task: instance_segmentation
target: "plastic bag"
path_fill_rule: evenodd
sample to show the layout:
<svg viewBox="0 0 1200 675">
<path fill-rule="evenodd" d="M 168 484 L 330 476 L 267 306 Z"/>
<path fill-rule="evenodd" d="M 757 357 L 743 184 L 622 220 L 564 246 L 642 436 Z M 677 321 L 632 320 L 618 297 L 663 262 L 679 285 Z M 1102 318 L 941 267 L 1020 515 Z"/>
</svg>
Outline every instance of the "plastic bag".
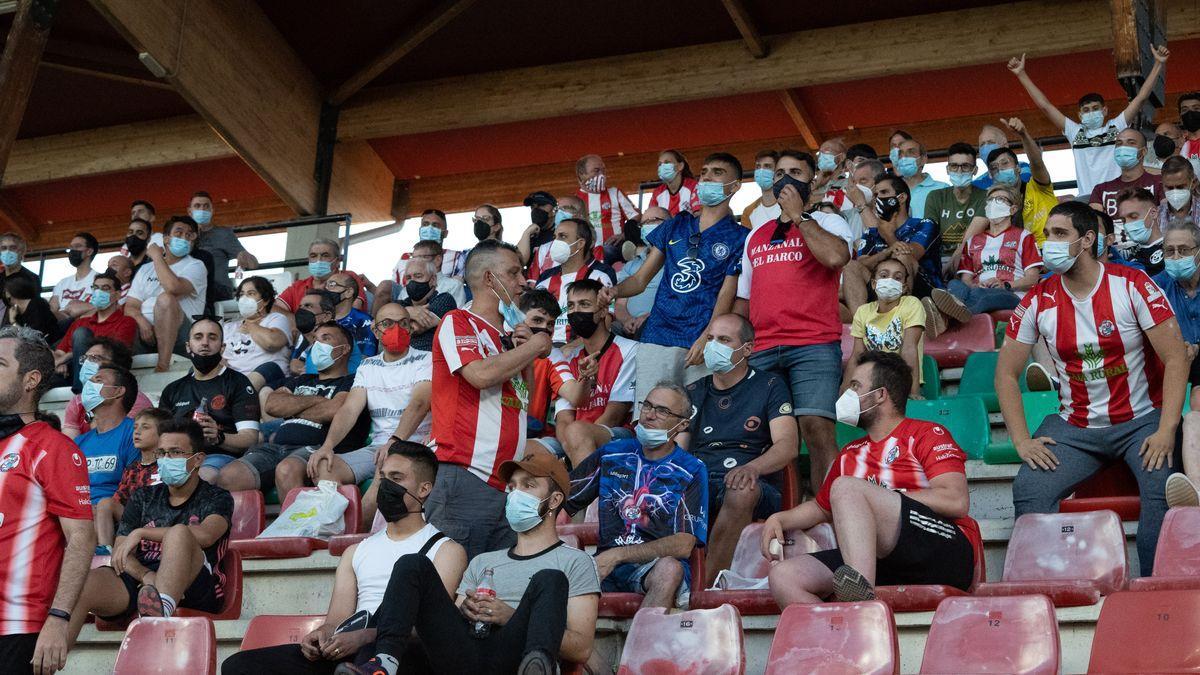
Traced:
<svg viewBox="0 0 1200 675">
<path fill-rule="evenodd" d="M 306 537 L 326 539 L 334 535 L 341 534 L 345 531 L 344 513 L 349 503 L 347 498 L 338 492 L 338 485 L 335 481 L 321 480 L 315 490 L 306 490 L 299 493 L 293 503 L 276 518 L 257 538 L 284 537 Z"/>
</svg>

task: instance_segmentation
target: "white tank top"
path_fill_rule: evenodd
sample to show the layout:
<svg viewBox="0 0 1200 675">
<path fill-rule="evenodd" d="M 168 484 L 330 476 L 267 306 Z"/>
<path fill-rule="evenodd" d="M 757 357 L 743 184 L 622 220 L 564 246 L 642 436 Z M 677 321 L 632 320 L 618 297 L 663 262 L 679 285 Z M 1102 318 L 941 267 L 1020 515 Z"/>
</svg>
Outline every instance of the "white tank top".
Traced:
<svg viewBox="0 0 1200 675">
<path fill-rule="evenodd" d="M 418 553 L 428 540 L 440 531 L 432 525 L 427 523 L 422 529 L 401 541 L 395 541 L 389 538 L 385 529 L 377 532 L 359 543 L 353 556 L 352 566 L 356 576 L 358 590 L 356 611 L 366 610 L 374 614 L 381 602 L 395 564 L 400 556 Z M 450 540 L 447 536 L 432 544 L 427 554 L 428 559 L 432 562 L 443 544 Z"/>
</svg>

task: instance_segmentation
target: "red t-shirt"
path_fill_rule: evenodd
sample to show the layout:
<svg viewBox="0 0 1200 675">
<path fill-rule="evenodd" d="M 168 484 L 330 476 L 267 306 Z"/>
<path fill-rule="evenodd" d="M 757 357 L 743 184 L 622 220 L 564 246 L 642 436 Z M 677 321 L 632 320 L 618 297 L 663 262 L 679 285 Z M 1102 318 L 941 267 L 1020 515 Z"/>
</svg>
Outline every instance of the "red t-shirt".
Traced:
<svg viewBox="0 0 1200 675">
<path fill-rule="evenodd" d="M 1089 201 L 1093 204 L 1100 204 L 1107 214 L 1111 217 L 1116 218 L 1117 212 L 1117 197 L 1123 190 L 1142 188 L 1146 189 L 1159 200 L 1163 197 L 1161 182 L 1161 177 L 1145 172 L 1133 182 L 1124 182 L 1120 176 L 1111 180 L 1100 183 L 1093 187 Z"/>
<path fill-rule="evenodd" d="M 836 459 L 816 498 L 817 504 L 827 512 L 831 511 L 830 490 L 835 479 L 843 475 L 856 477 L 898 491 L 920 490 L 928 488 L 932 479 L 947 473 L 965 473 L 966 455 L 943 426 L 925 421 L 905 418 L 887 437 L 876 443 L 868 437 L 847 444 Z M 953 521 L 978 550 L 981 546 L 981 537 L 978 525 L 972 517 L 966 516 Z"/>
<path fill-rule="evenodd" d="M 34 422 L 0 442 L 0 586 L 0 635 L 37 633 L 41 629 L 57 588 L 66 542 L 59 518 L 91 520 L 92 514 L 87 463 L 82 453 L 72 441 L 43 422 Z"/>
<path fill-rule="evenodd" d="M 73 335 L 77 329 L 84 328 L 91 330 L 96 337 L 106 336 L 125 344 L 132 346 L 138 330 L 136 321 L 119 309 L 105 321 L 99 321 L 96 313 L 76 319 L 70 325 L 57 347 L 58 351 L 71 352 Z"/>
<path fill-rule="evenodd" d="M 277 296 L 277 304 L 281 303 L 284 310 L 294 313 L 299 308 L 302 298 L 313 285 L 314 277 L 309 277 L 295 281 L 290 286 Z M 365 281 L 362 276 L 352 271 L 346 271 L 356 279 L 359 285 L 359 300 L 366 305 Z"/>
<path fill-rule="evenodd" d="M 123 505 L 127 504 L 133 491 L 141 487 L 158 484 L 160 480 L 156 461 L 144 465 L 140 459 L 128 465 L 123 472 L 118 487 L 113 496 L 115 501 Z"/>
</svg>

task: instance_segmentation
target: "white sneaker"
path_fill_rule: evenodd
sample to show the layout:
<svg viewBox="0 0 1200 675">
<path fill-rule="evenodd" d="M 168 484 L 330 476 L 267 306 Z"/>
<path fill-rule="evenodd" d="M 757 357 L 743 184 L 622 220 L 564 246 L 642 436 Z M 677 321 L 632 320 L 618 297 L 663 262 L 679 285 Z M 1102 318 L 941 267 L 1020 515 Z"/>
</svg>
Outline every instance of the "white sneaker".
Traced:
<svg viewBox="0 0 1200 675">
<path fill-rule="evenodd" d="M 1031 392 L 1050 391 L 1054 391 L 1056 387 L 1053 376 L 1045 367 L 1038 363 L 1034 362 L 1029 364 L 1025 370 L 1025 375 L 1027 387 Z"/>
<path fill-rule="evenodd" d="M 1166 498 L 1169 508 L 1180 506 L 1186 506 L 1191 507 L 1200 506 L 1200 492 L 1188 477 L 1181 473 L 1173 473 L 1168 477 L 1165 488 Z"/>
</svg>

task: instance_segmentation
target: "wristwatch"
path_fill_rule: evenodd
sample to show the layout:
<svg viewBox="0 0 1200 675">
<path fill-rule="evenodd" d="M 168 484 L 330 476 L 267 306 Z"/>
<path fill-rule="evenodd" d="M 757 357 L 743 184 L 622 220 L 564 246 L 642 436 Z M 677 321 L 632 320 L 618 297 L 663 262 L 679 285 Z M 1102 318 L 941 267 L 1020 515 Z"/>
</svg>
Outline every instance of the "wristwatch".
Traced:
<svg viewBox="0 0 1200 675">
<path fill-rule="evenodd" d="M 69 623 L 71 619 L 71 614 L 67 611 L 51 607 L 46 614 L 51 617 L 56 617 L 68 622 Z"/>
</svg>

